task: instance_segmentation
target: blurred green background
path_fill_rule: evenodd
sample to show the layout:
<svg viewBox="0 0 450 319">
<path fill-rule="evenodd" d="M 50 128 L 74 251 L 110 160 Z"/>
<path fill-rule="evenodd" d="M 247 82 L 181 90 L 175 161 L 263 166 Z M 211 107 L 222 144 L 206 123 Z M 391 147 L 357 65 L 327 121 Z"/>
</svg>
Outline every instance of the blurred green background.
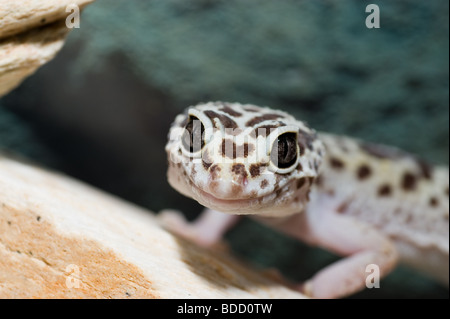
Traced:
<svg viewBox="0 0 450 319">
<path fill-rule="evenodd" d="M 98 0 L 83 11 L 80 28 L 72 31 L 65 46 L 58 56 L 15 90 L 0 100 L 0 148 L 29 158 L 41 164 L 66 173 L 156 212 L 165 208 L 181 209 L 191 219 L 201 211 L 200 206 L 171 189 L 165 179 L 166 157 L 164 150 L 168 129 L 176 114 L 188 106 L 202 101 L 219 100 L 265 105 L 289 111 L 318 130 L 350 135 L 372 141 L 395 145 L 419 155 L 430 162 L 448 165 L 449 125 L 449 2 L 439 0 L 376 0 L 309 1 L 289 0 L 156 0 L 150 1 Z M 261 267 L 280 267 L 289 278 L 303 280 L 337 257 L 292 241 L 246 219 L 227 235 L 234 252 Z M 394 297 L 448 297 L 448 291 L 408 270 L 401 269 L 382 281 L 382 289 L 367 290 L 355 297 L 383 298 Z M 369 29 L 365 27 L 366 5 L 376 3 L 381 11 L 381 29 Z"/>
</svg>

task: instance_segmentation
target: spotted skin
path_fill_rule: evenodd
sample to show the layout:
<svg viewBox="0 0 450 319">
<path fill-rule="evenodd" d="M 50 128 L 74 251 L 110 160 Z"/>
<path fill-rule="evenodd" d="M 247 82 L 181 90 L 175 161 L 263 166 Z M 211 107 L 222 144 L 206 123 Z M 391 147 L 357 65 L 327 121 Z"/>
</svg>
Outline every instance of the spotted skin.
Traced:
<svg viewBox="0 0 450 319">
<path fill-rule="evenodd" d="M 327 152 L 342 161 L 344 168 L 324 164 L 322 168 L 320 186 L 316 185 L 310 204 L 314 206 L 319 202 L 328 202 L 337 208 L 340 213 L 375 227 L 396 243 L 402 261 L 431 275 L 448 286 L 449 214 L 449 199 L 446 192 L 449 182 L 449 172 L 447 167 L 432 167 L 413 156 L 393 148 L 382 146 L 384 154 L 380 154 L 380 146 L 377 153 L 369 152 L 366 144 L 349 138 L 341 138 L 341 145 L 335 143 L 336 136 L 321 133 L 320 137 L 326 146 Z"/>
<path fill-rule="evenodd" d="M 295 186 L 297 180 L 307 177 L 315 178 L 318 173 L 317 168 L 320 164 L 322 157 L 320 153 L 324 152 L 322 143 L 315 137 L 316 133 L 304 124 L 286 113 L 266 108 L 223 103 L 208 103 L 188 109 L 186 113 L 178 116 L 172 126 L 169 141 L 166 147 L 169 157 L 169 162 L 182 164 L 180 165 L 169 165 L 169 181 L 173 187 L 182 193 L 197 200 L 205 206 L 221 211 L 237 214 L 255 214 L 275 216 L 289 215 L 304 209 L 301 204 L 306 202 L 306 187 L 298 190 Z M 290 171 L 279 175 L 270 159 L 270 139 L 275 139 L 280 132 L 298 134 L 298 151 L 302 154 Z M 205 128 L 205 138 L 208 140 L 201 153 L 196 156 L 187 155 L 180 142 L 180 134 L 191 116 L 202 122 Z M 246 205 L 237 205 L 223 206 L 227 200 L 231 202 L 237 200 L 246 200 Z M 296 197 L 305 199 L 299 202 L 293 201 Z M 221 200 L 218 205 L 211 196 Z"/>
<path fill-rule="evenodd" d="M 222 236 L 235 222 L 238 215 L 247 214 L 264 223 L 312 245 L 320 246 L 346 257 L 320 271 L 310 280 L 298 288 L 312 297 L 331 298 L 345 296 L 364 288 L 367 274 L 365 270 L 367 265 L 376 264 L 384 277 L 400 261 L 420 270 L 448 286 L 449 262 L 449 173 L 447 167 L 432 167 L 422 160 L 395 148 L 369 143 L 346 137 L 316 132 L 287 113 L 273 109 L 235 103 L 211 102 L 189 108 L 174 120 L 166 149 L 169 160 L 168 180 L 173 187 L 183 194 L 196 200 L 208 208 L 199 221 L 189 224 L 179 216 L 163 214 L 166 226 L 201 245 L 209 246 L 220 240 Z M 189 121 L 200 120 L 204 132 L 203 149 L 196 154 L 188 153 L 180 142 L 180 137 Z"/>
</svg>

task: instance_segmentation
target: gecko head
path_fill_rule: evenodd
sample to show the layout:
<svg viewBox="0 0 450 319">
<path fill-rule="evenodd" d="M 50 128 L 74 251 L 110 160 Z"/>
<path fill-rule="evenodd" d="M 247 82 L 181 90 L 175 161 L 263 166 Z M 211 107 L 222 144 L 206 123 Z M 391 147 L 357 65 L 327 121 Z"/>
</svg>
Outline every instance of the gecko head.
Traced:
<svg viewBox="0 0 450 319">
<path fill-rule="evenodd" d="M 227 213 L 238 214 L 256 214 L 270 216 L 278 216 L 287 215 L 301 211 L 308 200 L 308 195 L 312 184 L 318 173 L 324 151 L 323 145 L 316 137 L 316 133 L 302 122 L 284 112 L 273 109 L 235 103 L 211 102 L 188 108 L 184 113 L 177 116 L 170 130 L 168 142 L 166 146 L 169 164 L 168 177 L 170 185 L 183 194 L 196 200 L 201 204 L 212 209 Z"/>
</svg>

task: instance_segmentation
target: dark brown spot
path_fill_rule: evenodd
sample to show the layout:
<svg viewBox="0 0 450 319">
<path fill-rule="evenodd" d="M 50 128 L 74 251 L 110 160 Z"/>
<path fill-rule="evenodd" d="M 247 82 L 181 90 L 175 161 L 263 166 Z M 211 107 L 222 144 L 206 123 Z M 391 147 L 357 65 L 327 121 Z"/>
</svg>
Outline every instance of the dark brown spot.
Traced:
<svg viewBox="0 0 450 319">
<path fill-rule="evenodd" d="M 301 171 L 303 171 L 303 167 L 301 163 L 299 162 L 296 168 L 296 170 Z"/>
<path fill-rule="evenodd" d="M 444 192 L 448 197 L 449 195 L 449 186 L 447 186 L 444 191 Z"/>
<path fill-rule="evenodd" d="M 336 211 L 341 214 L 346 212 L 348 209 L 351 202 L 350 200 L 346 200 L 337 207 Z"/>
<path fill-rule="evenodd" d="M 305 178 L 302 178 L 298 180 L 296 185 L 298 190 L 299 189 L 305 184 L 306 180 Z"/>
<path fill-rule="evenodd" d="M 360 166 L 357 171 L 357 175 L 360 180 L 362 180 L 366 179 L 371 175 L 372 171 L 370 167 L 368 165 L 364 164 Z"/>
<path fill-rule="evenodd" d="M 263 164 L 251 164 L 249 169 L 251 177 L 255 177 L 260 175 L 260 169 L 262 165 Z"/>
<path fill-rule="evenodd" d="M 304 153 L 304 149 L 307 148 L 311 150 L 312 151 L 314 150 L 313 143 L 316 138 L 316 136 L 312 134 L 306 132 L 300 129 L 298 131 L 298 140 L 300 148 L 300 155 L 303 155 Z"/>
<path fill-rule="evenodd" d="M 241 194 L 242 192 L 242 186 L 237 184 L 233 184 L 231 187 L 231 191 L 232 195 L 236 196 L 237 195 Z"/>
<path fill-rule="evenodd" d="M 221 155 L 225 157 L 225 156 L 231 159 L 235 159 L 238 157 L 242 157 L 247 158 L 249 154 L 250 154 L 255 150 L 255 146 L 253 144 L 245 143 L 243 145 L 237 146 L 236 145 L 231 139 L 225 139 L 222 141 L 221 150 L 222 151 Z"/>
<path fill-rule="evenodd" d="M 391 186 L 387 184 L 382 184 L 378 189 L 378 196 L 382 197 L 389 196 L 391 195 L 392 191 L 392 190 Z"/>
<path fill-rule="evenodd" d="M 228 116 L 214 112 L 209 110 L 204 112 L 205 115 L 210 118 L 214 125 L 214 119 L 217 118 L 221 123 L 224 128 L 232 129 L 236 129 L 238 126 L 235 121 L 228 117 Z"/>
<path fill-rule="evenodd" d="M 46 18 L 42 18 L 40 22 L 43 24 L 47 21 Z"/>
<path fill-rule="evenodd" d="M 418 158 L 416 158 L 416 162 L 420 170 L 422 177 L 424 177 L 426 179 L 431 179 L 433 168 L 430 164 L 423 160 Z"/>
<path fill-rule="evenodd" d="M 432 196 L 429 200 L 429 205 L 432 207 L 437 207 L 439 204 L 439 202 L 437 198 L 433 196 L 433 198 Z"/>
<path fill-rule="evenodd" d="M 299 155 L 302 156 L 305 154 L 305 148 L 304 144 L 303 144 L 300 142 L 298 143 L 299 147 Z"/>
<path fill-rule="evenodd" d="M 315 179 L 315 177 L 308 177 L 309 186 L 310 185 L 312 185 L 314 183 Z"/>
<path fill-rule="evenodd" d="M 260 109 L 259 109 L 255 107 L 244 107 L 243 109 L 248 112 L 260 112 Z"/>
<path fill-rule="evenodd" d="M 320 149 L 318 151 L 319 156 L 323 156 L 323 151 L 324 150 Z"/>
<path fill-rule="evenodd" d="M 280 126 L 281 125 L 276 124 L 273 124 L 269 125 L 264 125 L 254 129 L 250 134 L 252 137 L 256 138 L 259 136 L 267 137 L 273 130 Z"/>
<path fill-rule="evenodd" d="M 244 164 L 240 164 L 234 164 L 231 169 L 232 172 L 236 175 L 238 175 L 242 177 L 242 178 L 246 178 L 248 175 Z"/>
<path fill-rule="evenodd" d="M 234 110 L 230 107 L 229 106 L 225 106 L 220 109 L 221 111 L 226 113 L 230 115 L 235 117 L 239 117 L 243 115 L 242 114 Z"/>
<path fill-rule="evenodd" d="M 240 128 L 226 128 L 225 130 L 225 134 L 232 135 L 232 136 L 236 136 L 242 133 L 244 131 Z"/>
<path fill-rule="evenodd" d="M 268 181 L 265 179 L 261 181 L 260 185 L 263 190 L 268 184 Z"/>
<path fill-rule="evenodd" d="M 214 165 L 212 165 L 209 170 L 210 172 L 211 179 L 217 179 L 218 176 L 221 170 L 220 166 L 216 164 Z"/>
<path fill-rule="evenodd" d="M 284 117 L 283 116 L 279 114 L 265 114 L 261 116 L 258 116 L 248 121 L 247 121 L 245 125 L 249 127 L 252 127 L 264 121 L 270 120 L 274 120 L 280 118 Z"/>
<path fill-rule="evenodd" d="M 221 154 L 223 157 L 227 157 L 231 159 L 236 159 L 236 145 L 232 140 L 228 139 L 224 139 L 222 142 L 221 149 Z"/>
<path fill-rule="evenodd" d="M 205 170 L 209 170 L 208 169 L 211 165 L 211 163 L 205 162 L 203 159 L 202 163 Z"/>
<path fill-rule="evenodd" d="M 250 194 L 250 198 L 256 198 L 257 196 L 257 191 L 251 191 Z"/>
<path fill-rule="evenodd" d="M 213 192 L 217 192 L 219 187 L 220 183 L 216 181 L 211 181 L 209 184 L 209 189 Z"/>
<path fill-rule="evenodd" d="M 337 169 L 341 169 L 345 167 L 344 162 L 337 158 L 333 157 L 331 157 L 330 160 L 330 164 L 333 168 Z"/>
<path fill-rule="evenodd" d="M 382 159 L 396 159 L 404 157 L 409 155 L 405 152 L 400 150 L 393 147 L 386 146 L 384 145 L 365 142 L 359 144 L 362 150 L 375 157 Z"/>
<path fill-rule="evenodd" d="M 236 153 L 237 151 L 237 157 L 242 157 L 247 158 L 249 154 L 250 154 L 254 151 L 255 147 L 253 144 L 244 143 L 244 144 L 238 147 L 237 148 Z"/>
<path fill-rule="evenodd" d="M 210 157 L 208 152 L 203 152 L 202 157 L 202 162 L 203 166 L 207 171 L 208 169 L 211 165 L 212 165 L 213 161 Z"/>
<path fill-rule="evenodd" d="M 417 179 L 415 175 L 409 172 L 407 172 L 403 175 L 402 182 L 402 188 L 407 191 L 411 191 L 415 189 L 417 184 Z"/>
<path fill-rule="evenodd" d="M 280 190 L 279 188 L 276 192 L 276 194 L 275 198 L 279 198 L 281 196 L 282 192 L 281 188 Z"/>
</svg>

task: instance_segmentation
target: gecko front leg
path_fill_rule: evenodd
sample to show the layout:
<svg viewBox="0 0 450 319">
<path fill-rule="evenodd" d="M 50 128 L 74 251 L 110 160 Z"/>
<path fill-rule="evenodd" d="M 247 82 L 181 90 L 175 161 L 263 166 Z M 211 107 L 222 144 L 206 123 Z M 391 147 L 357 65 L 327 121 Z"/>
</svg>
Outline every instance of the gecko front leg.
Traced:
<svg viewBox="0 0 450 319">
<path fill-rule="evenodd" d="M 264 222 L 287 234 L 312 245 L 321 247 L 345 257 L 321 270 L 314 276 L 299 288 L 304 293 L 315 298 L 334 298 L 343 297 L 364 289 L 367 276 L 366 269 L 368 265 L 374 264 L 379 267 L 381 276 L 385 276 L 397 265 L 398 255 L 394 245 L 388 238 L 376 229 L 348 217 L 340 215 L 333 211 L 311 212 L 301 213 L 287 218 L 282 222 L 275 219 L 269 220 L 265 218 Z"/>
<path fill-rule="evenodd" d="M 220 102 L 208 102 L 190 107 L 176 117 L 170 129 L 169 140 L 165 148 L 168 156 L 168 180 L 171 186 L 182 194 L 192 198 L 204 206 L 227 214 L 206 213 L 191 225 L 179 216 L 169 215 L 169 228 L 202 246 L 212 246 L 235 223 L 235 215 L 251 215 L 305 242 L 321 247 L 346 257 L 319 272 L 302 288 L 313 297 L 325 298 L 346 296 L 365 287 L 368 264 L 377 264 L 382 276 L 388 275 L 399 259 L 425 273 L 442 279 L 448 284 L 448 168 L 430 166 L 418 158 L 395 148 L 363 142 L 357 139 L 316 132 L 305 123 L 282 111 L 248 104 Z"/>
<path fill-rule="evenodd" d="M 165 227 L 174 233 L 202 247 L 211 247 L 218 243 L 226 232 L 228 230 L 237 222 L 240 217 L 237 215 L 224 214 L 210 209 L 205 209 L 196 220 L 192 222 L 187 221 L 183 215 L 179 212 L 171 210 L 165 210 L 159 213 L 159 218 L 163 225 Z"/>
</svg>

